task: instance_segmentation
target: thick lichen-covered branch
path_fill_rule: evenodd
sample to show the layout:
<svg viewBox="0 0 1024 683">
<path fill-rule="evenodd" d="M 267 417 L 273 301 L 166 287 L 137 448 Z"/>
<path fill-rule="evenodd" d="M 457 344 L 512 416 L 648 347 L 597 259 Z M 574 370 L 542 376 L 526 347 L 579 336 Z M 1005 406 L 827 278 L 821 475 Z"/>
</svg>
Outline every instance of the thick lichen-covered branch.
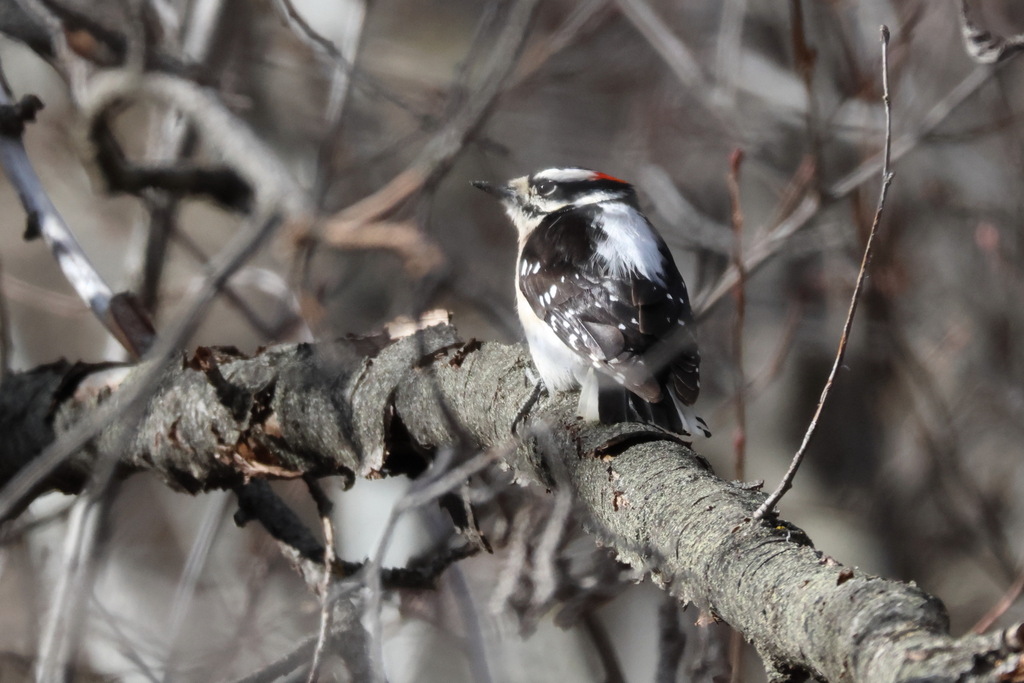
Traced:
<svg viewBox="0 0 1024 683">
<path fill-rule="evenodd" d="M 942 604 L 916 587 L 871 576 L 842 565 L 814 548 L 799 529 L 778 520 L 752 520 L 763 494 L 719 480 L 699 456 L 672 437 L 637 425 L 600 426 L 583 424 L 575 418 L 572 397 L 543 397 L 530 409 L 520 446 L 506 457 L 506 464 L 520 478 L 570 490 L 592 534 L 617 550 L 623 560 L 646 569 L 673 594 L 736 626 L 778 672 L 778 680 L 798 680 L 807 673 L 832 681 L 1008 681 L 1021 667 L 1020 631 L 952 639 Z M 248 357 L 232 349 L 201 349 L 166 371 L 137 425 L 110 425 L 81 453 L 42 484 L 73 492 L 86 478 L 90 459 L 116 443 L 128 444 L 118 455 L 123 472 L 149 470 L 175 488 L 191 492 L 238 485 L 249 479 L 341 474 L 371 476 L 420 473 L 436 448 L 454 442 L 481 449 L 513 443 L 512 425 L 533 391 L 524 371 L 529 361 L 522 347 L 460 341 L 452 327 L 438 326 L 393 343 L 373 339 L 275 347 Z M 6 380 L 0 390 L 4 439 L 0 474 L 6 479 L 35 452 L 104 402 L 117 399 L 118 391 L 86 392 L 76 387 L 89 368 L 57 364 Z"/>
</svg>

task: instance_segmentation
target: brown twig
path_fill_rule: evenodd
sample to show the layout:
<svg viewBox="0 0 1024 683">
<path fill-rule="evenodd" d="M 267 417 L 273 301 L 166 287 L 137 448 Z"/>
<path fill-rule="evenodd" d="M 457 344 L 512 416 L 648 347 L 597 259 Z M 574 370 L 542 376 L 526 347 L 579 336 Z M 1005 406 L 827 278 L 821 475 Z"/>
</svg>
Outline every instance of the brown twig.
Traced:
<svg viewBox="0 0 1024 683">
<path fill-rule="evenodd" d="M 888 53 L 889 31 L 884 24 L 881 28 L 883 101 L 885 113 L 885 138 L 882 171 L 882 181 L 878 203 L 866 244 L 835 359 L 812 418 L 802 442 L 781 482 L 755 512 L 752 518 L 761 519 L 772 513 L 782 497 L 792 486 L 793 480 L 805 456 L 811 440 L 815 433 L 823 410 L 844 357 L 850 332 L 868 267 L 871 259 L 876 235 L 893 175 L 890 168 L 891 158 L 891 103 L 888 80 Z"/>
<path fill-rule="evenodd" d="M 337 248 L 348 250 L 366 250 L 381 249 L 393 252 L 401 261 L 410 275 L 417 278 L 425 276 L 442 267 L 445 262 L 445 256 L 439 245 L 412 222 L 378 221 L 364 225 L 348 221 L 340 217 L 333 217 L 323 224 L 323 242 Z"/>
<path fill-rule="evenodd" d="M 808 224 L 821 208 L 821 197 L 809 188 L 815 174 L 813 162 L 807 160 L 799 166 L 780 204 L 778 214 L 780 218 L 766 231 L 756 231 L 763 235 L 750 246 L 744 256 L 743 265 L 748 277 L 764 264 L 786 244 L 793 235 Z M 707 292 L 700 296 L 693 307 L 698 320 L 704 316 L 735 287 L 739 277 L 738 269 L 732 264 Z"/>
<path fill-rule="evenodd" d="M 979 619 L 977 623 L 969 630 L 973 633 L 980 634 L 989 630 L 996 620 L 1000 618 L 1020 597 L 1024 589 L 1024 571 L 1022 571 L 1017 578 L 989 611 Z"/>
<path fill-rule="evenodd" d="M 746 424 L 746 380 L 743 361 L 743 333 L 745 317 L 747 272 L 743 260 L 743 218 L 739 185 L 740 171 L 744 155 L 742 149 L 735 149 L 731 156 L 727 184 L 732 205 L 731 218 L 733 237 L 732 261 L 737 273 L 737 280 L 733 291 L 736 308 L 733 324 L 733 349 L 735 372 L 734 390 L 735 394 L 736 427 L 734 434 L 734 477 L 741 482 L 745 477 Z M 734 629 L 730 634 L 729 643 L 730 683 L 742 683 L 743 635 Z"/>
<path fill-rule="evenodd" d="M 803 0 L 790 0 L 791 14 L 791 38 L 796 69 L 802 80 L 807 99 L 807 106 L 805 112 L 805 122 L 810 148 L 810 153 L 815 162 L 815 169 L 820 168 L 821 152 L 821 128 L 818 97 L 814 85 L 814 71 L 817 60 L 817 52 L 807 41 L 807 35 L 803 10 Z"/>
<path fill-rule="evenodd" d="M 736 422 L 734 437 L 734 477 L 742 482 L 745 478 L 746 426 L 746 378 L 744 370 L 743 335 L 745 318 L 747 273 L 743 257 L 743 235 L 744 219 L 742 210 L 739 181 L 744 154 L 742 149 L 735 149 L 730 158 L 730 165 L 726 180 L 732 206 L 731 223 L 733 238 L 732 262 L 738 276 L 733 291 L 736 309 L 733 324 L 733 351 L 735 371 L 734 382 Z M 742 683 L 743 677 L 742 665 L 744 649 L 743 635 L 738 631 L 732 629 L 729 638 L 730 683 Z"/>
</svg>

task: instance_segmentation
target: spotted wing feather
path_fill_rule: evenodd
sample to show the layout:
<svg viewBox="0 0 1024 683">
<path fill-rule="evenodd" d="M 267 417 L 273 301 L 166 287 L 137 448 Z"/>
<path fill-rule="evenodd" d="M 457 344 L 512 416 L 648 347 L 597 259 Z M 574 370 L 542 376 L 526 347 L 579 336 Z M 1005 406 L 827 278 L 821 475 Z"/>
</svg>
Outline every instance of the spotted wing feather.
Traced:
<svg viewBox="0 0 1024 683">
<path fill-rule="evenodd" d="M 693 325 L 685 286 L 663 242 L 659 241 L 663 282 L 651 280 L 636 272 L 612 276 L 607 264 L 598 257 L 595 232 L 586 228 L 595 224 L 597 207 L 583 206 L 552 214 L 527 239 L 521 254 L 519 287 L 537 316 L 547 324 L 564 343 L 592 361 L 594 367 L 646 401 L 659 403 L 663 398 L 662 384 L 666 384 L 679 400 L 688 406 L 694 403 L 699 392 L 699 356 L 692 332 Z"/>
</svg>

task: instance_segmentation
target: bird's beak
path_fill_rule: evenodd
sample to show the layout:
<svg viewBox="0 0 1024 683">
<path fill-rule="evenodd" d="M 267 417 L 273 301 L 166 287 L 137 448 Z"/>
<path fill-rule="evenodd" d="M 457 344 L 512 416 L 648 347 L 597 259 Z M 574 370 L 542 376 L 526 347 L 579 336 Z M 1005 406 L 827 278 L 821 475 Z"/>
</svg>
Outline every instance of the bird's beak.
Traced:
<svg viewBox="0 0 1024 683">
<path fill-rule="evenodd" d="M 515 195 L 514 191 L 509 186 L 503 185 L 497 185 L 484 181 L 472 181 L 471 183 L 473 186 L 490 194 L 501 200 L 506 201 L 512 199 Z"/>
</svg>

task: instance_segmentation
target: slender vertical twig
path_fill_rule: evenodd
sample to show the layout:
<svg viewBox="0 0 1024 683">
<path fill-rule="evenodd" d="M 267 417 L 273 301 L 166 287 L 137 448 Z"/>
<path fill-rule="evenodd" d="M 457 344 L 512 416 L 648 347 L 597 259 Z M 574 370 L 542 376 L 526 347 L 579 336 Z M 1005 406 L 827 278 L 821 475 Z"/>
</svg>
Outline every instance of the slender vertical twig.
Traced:
<svg viewBox="0 0 1024 683">
<path fill-rule="evenodd" d="M 312 497 L 316 504 L 324 535 L 324 561 L 323 572 L 319 588 L 321 601 L 320 627 L 307 680 L 307 683 L 316 683 L 332 623 L 332 608 L 333 602 L 330 598 L 331 570 L 335 559 L 334 542 L 334 528 L 331 516 L 333 504 L 319 483 L 313 477 L 306 477 L 305 481 Z"/>
<path fill-rule="evenodd" d="M 744 219 L 740 202 L 739 180 L 741 167 L 744 156 L 742 150 L 736 148 L 731 156 L 727 182 L 732 208 L 731 218 L 733 234 L 732 260 L 738 276 L 733 290 L 736 306 L 733 328 L 733 351 L 735 370 L 736 418 L 737 422 L 734 439 L 734 477 L 741 481 L 745 475 L 746 417 L 746 381 L 743 363 L 743 334 L 746 304 L 745 291 L 747 276 L 743 255 L 743 244 L 742 240 Z"/>
<path fill-rule="evenodd" d="M 865 247 L 861 263 L 833 365 L 803 440 L 788 469 L 778 486 L 754 513 L 754 519 L 761 519 L 772 513 L 782 497 L 792 486 L 793 480 L 805 456 L 811 440 L 815 433 L 823 410 L 844 357 L 850 332 L 868 267 L 872 256 L 875 238 L 893 175 L 890 168 L 891 158 L 891 104 L 888 80 L 888 53 L 889 31 L 886 25 L 881 25 L 883 102 L 885 113 L 885 136 L 881 187 L 877 207 Z"/>
<path fill-rule="evenodd" d="M 731 155 L 727 183 L 731 204 L 731 224 L 733 236 L 732 261 L 738 275 L 733 290 L 736 308 L 733 324 L 734 385 L 736 420 L 733 443 L 734 449 L 734 477 L 741 481 L 745 479 L 746 423 L 746 396 L 747 390 L 743 359 L 744 355 L 743 334 L 745 320 L 747 271 L 744 264 L 743 245 L 743 234 L 744 220 L 741 203 L 739 181 L 744 154 L 742 149 L 736 148 Z M 739 631 L 731 630 L 729 642 L 730 683 L 742 683 L 743 636 Z"/>
</svg>

